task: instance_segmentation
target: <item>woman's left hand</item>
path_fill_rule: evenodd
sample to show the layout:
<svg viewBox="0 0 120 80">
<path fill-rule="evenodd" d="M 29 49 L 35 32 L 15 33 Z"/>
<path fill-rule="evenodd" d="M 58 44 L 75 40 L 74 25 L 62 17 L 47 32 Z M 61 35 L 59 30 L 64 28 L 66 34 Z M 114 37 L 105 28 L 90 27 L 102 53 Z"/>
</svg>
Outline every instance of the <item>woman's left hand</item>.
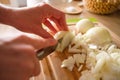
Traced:
<svg viewBox="0 0 120 80">
<path fill-rule="evenodd" d="M 6 23 L 11 25 L 22 31 L 27 32 L 34 33 L 44 38 L 52 38 L 52 36 L 43 28 L 42 24 L 46 25 L 53 34 L 54 34 L 59 31 L 62 30 L 68 30 L 65 19 L 65 14 L 62 12 L 54 8 L 47 4 L 43 3 L 41 4 L 37 4 L 37 5 L 32 7 L 28 7 L 17 9 L 11 9 L 8 14 L 9 14 L 10 17 L 8 18 L 7 19 L 8 22 Z"/>
</svg>

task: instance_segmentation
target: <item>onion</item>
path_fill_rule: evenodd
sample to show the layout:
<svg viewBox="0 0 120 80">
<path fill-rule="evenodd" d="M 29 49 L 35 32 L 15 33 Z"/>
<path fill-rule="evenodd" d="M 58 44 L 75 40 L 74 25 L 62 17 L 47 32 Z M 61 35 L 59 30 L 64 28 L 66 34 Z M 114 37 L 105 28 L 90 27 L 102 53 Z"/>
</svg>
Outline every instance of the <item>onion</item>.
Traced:
<svg viewBox="0 0 120 80">
<path fill-rule="evenodd" d="M 65 67 L 69 70 L 72 71 L 73 67 L 74 67 L 75 61 L 73 57 L 71 56 L 69 57 L 67 58 L 69 59 L 66 59 L 63 61 L 61 66 L 62 68 Z"/>
<path fill-rule="evenodd" d="M 85 62 L 86 58 L 86 55 L 84 54 L 74 54 L 73 56 L 77 66 L 78 68 L 80 64 Z"/>
<path fill-rule="evenodd" d="M 84 19 L 80 21 L 76 24 L 76 30 L 77 28 L 78 32 L 76 35 L 76 36 L 71 32 L 68 31 L 64 32 L 65 31 L 61 32 L 60 31 L 57 35 L 56 33 L 56 39 L 58 40 L 62 38 L 62 39 L 61 43 L 59 43 L 57 48 L 62 52 L 68 45 L 69 47 L 67 52 L 74 53 L 74 54 L 63 61 L 61 67 L 65 67 L 71 71 L 72 71 L 73 67 L 74 69 L 75 64 L 78 68 L 78 72 L 79 70 L 80 72 L 83 67 L 82 63 L 83 64 L 85 64 L 85 66 L 87 69 L 82 71 L 82 75 L 80 76 L 79 80 L 120 80 L 120 49 L 115 44 L 111 43 L 112 41 L 111 35 L 110 34 L 105 28 L 99 27 L 94 27 L 94 23 L 93 23 L 87 19 Z M 83 49 L 84 51 L 84 52 L 82 51 Z M 88 54 L 83 54 L 86 53 Z"/>
<path fill-rule="evenodd" d="M 86 33 L 90 28 L 94 27 L 94 23 L 92 22 L 88 19 L 83 19 L 78 22 L 77 23 L 75 27 L 76 27 L 78 33 L 81 32 L 82 33 Z"/>
<path fill-rule="evenodd" d="M 106 43 L 110 43 L 112 41 L 110 33 L 104 28 L 100 27 L 94 27 L 90 29 L 84 34 L 84 39 L 87 43 L 91 44 L 100 45 L 104 45 Z"/>
<path fill-rule="evenodd" d="M 57 32 L 54 36 L 55 39 L 58 40 L 64 37 L 67 32 L 68 31 L 61 31 Z"/>
<path fill-rule="evenodd" d="M 62 40 L 58 45 L 56 49 L 56 51 L 63 52 L 64 49 L 69 45 L 72 40 L 74 36 L 74 34 L 72 32 L 68 31 L 62 31 L 60 32 L 55 35 L 56 39 L 62 39 Z"/>
</svg>

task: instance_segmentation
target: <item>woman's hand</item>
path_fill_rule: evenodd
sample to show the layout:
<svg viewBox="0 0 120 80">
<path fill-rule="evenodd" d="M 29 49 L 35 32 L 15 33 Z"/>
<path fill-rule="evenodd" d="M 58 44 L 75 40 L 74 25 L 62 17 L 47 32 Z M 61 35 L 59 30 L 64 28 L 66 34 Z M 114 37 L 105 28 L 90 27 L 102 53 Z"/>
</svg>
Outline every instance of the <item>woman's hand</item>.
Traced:
<svg viewBox="0 0 120 80">
<path fill-rule="evenodd" d="M 36 57 L 35 54 L 36 54 L 33 47 L 29 45 L 23 44 L 10 44 L 12 45 L 8 45 L 0 46 L 0 80 L 29 80 L 30 77 L 38 75 L 40 72 L 40 67 L 39 62 Z"/>
<path fill-rule="evenodd" d="M 3 45 L 6 44 L 25 44 L 33 46 L 35 49 L 36 50 L 38 50 L 46 47 L 55 45 L 57 42 L 57 41 L 52 38 L 44 38 L 40 36 L 33 34 L 22 32 L 16 29 L 11 26 L 0 24 L 0 36 L 1 34 L 0 39 L 0 45 L 3 44 Z"/>
<path fill-rule="evenodd" d="M 38 75 L 40 71 L 40 68 L 38 60 L 36 56 L 36 51 L 43 48 L 50 46 L 55 45 L 57 42 L 50 33 L 43 28 L 42 24 L 46 25 L 49 30 L 54 34 L 60 30 L 68 30 L 65 20 L 65 14 L 62 12 L 46 4 L 40 4 L 32 7 L 18 8 L 11 9 L 13 8 L 11 8 L 5 7 L 0 5 L 0 23 L 2 23 L 7 24 L 12 26 L 9 31 L 9 27 L 7 26 L 0 25 L 0 66 L 0 80 L 27 80 L 34 75 Z M 22 30 L 21 31 L 11 28 L 14 27 L 20 30 Z M 2 29 L 2 27 L 6 28 L 7 29 Z M 33 33 L 35 34 L 27 34 L 29 33 Z M 27 33 L 23 33 L 25 32 L 29 32 Z M 36 34 L 38 35 L 33 35 Z"/>
<path fill-rule="evenodd" d="M 46 39 L 41 37 L 37 35 L 25 33 L 18 30 L 14 28 L 7 25 L 0 25 L 0 36 L 1 34 L 0 39 L 0 80 L 29 80 L 30 77 L 37 75 L 40 73 L 40 67 L 39 62 L 36 56 L 36 51 L 45 47 L 51 46 L 56 44 L 58 42 L 56 41 L 55 43 L 54 39 L 50 38 Z"/>
<path fill-rule="evenodd" d="M 68 30 L 65 19 L 65 14 L 62 12 L 48 5 L 49 4 L 41 3 L 43 4 L 38 4 L 32 7 L 28 7 L 16 9 L 10 9 L 10 11 L 8 11 L 8 14 L 10 17 L 3 21 L 7 21 L 7 24 L 9 24 L 13 26 L 22 31 L 27 32 L 34 33 L 41 36 L 41 37 L 45 38 L 49 38 L 53 37 L 44 29 L 43 30 L 42 24 L 46 25 L 50 30 L 50 32 L 54 33 L 53 34 L 59 31 L 60 30 Z"/>
</svg>

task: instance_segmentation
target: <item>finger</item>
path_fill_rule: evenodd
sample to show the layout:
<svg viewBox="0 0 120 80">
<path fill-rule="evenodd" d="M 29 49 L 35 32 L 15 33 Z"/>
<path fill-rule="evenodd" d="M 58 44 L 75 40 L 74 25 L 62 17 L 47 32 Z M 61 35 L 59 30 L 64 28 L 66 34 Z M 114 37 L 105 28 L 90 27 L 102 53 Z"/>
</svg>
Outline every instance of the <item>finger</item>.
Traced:
<svg viewBox="0 0 120 80">
<path fill-rule="evenodd" d="M 26 54 L 27 55 L 26 58 L 26 62 L 28 57 L 28 61 L 29 59 L 28 63 L 30 62 L 32 64 L 28 64 L 30 66 L 28 66 L 29 72 L 31 70 L 32 71 L 30 75 L 30 78 L 32 74 L 32 76 L 37 76 L 40 72 L 40 67 L 39 60 L 37 59 L 35 50 L 31 45 L 21 44 L 14 44 L 13 47 L 20 52 L 22 53 L 20 54 L 24 53 L 24 55 Z M 24 60 L 24 56 L 23 57 Z M 31 67 L 31 65 L 32 65 L 32 66 Z M 24 61 L 24 62 L 25 62 L 25 61 Z"/>
<path fill-rule="evenodd" d="M 63 30 L 67 31 L 68 29 L 66 22 L 66 21 L 65 17 L 61 17 L 59 20 L 59 24 L 60 24 Z"/>
<path fill-rule="evenodd" d="M 50 18 L 54 20 L 55 18 L 57 21 L 56 25 L 61 25 L 59 26 L 63 29 L 61 30 L 68 30 L 67 24 L 66 23 L 65 14 L 62 12 L 55 9 L 57 11 L 53 13 L 53 17 Z M 55 20 L 55 22 L 56 22 L 56 21 Z"/>
<path fill-rule="evenodd" d="M 48 39 L 44 39 L 43 44 L 46 44 L 44 47 L 52 46 L 56 44 L 58 42 L 54 39 L 50 38 Z"/>
<path fill-rule="evenodd" d="M 40 66 L 39 61 L 36 57 L 35 55 L 34 58 L 34 67 L 33 76 L 37 76 L 40 72 Z"/>
<path fill-rule="evenodd" d="M 64 17 L 57 19 L 53 17 L 49 18 L 52 20 L 53 20 L 59 29 L 59 30 L 63 30 L 67 31 L 68 29 L 66 22 L 64 18 Z"/>
<path fill-rule="evenodd" d="M 54 38 L 43 38 L 37 35 L 33 34 L 24 33 L 23 35 L 18 38 L 17 38 L 10 42 L 11 44 L 14 43 L 22 43 L 31 45 L 36 49 L 41 49 L 46 47 L 55 45 L 57 42 Z"/>
<path fill-rule="evenodd" d="M 42 38 L 42 37 L 38 36 L 37 37 L 33 35 L 29 35 L 28 33 L 27 38 L 26 37 L 24 37 L 24 42 L 28 43 L 28 44 L 33 45 L 36 49 L 42 49 L 42 48 L 46 48 L 47 47 L 55 45 L 57 42 L 54 38 Z M 26 39 L 25 38 L 26 38 Z"/>
<path fill-rule="evenodd" d="M 49 20 L 45 20 L 43 23 L 53 32 L 51 33 L 56 33 L 57 31 L 54 27 L 50 22 Z"/>
<path fill-rule="evenodd" d="M 44 38 L 53 38 L 53 36 L 41 27 L 43 26 L 41 25 L 38 26 L 40 27 L 36 26 L 36 27 L 32 29 L 32 32 Z"/>
<path fill-rule="evenodd" d="M 7 46 L 11 46 L 9 47 L 13 49 L 10 49 L 15 51 L 13 52 L 12 51 L 12 56 L 13 54 L 14 52 L 14 55 L 11 59 L 15 64 L 19 64 L 15 66 L 14 64 L 13 67 L 15 69 L 19 68 L 18 69 L 17 72 L 19 72 L 19 76 L 16 76 L 21 78 L 18 80 L 28 80 L 26 79 L 32 76 L 37 75 L 40 73 L 40 67 L 38 59 L 37 59 L 35 50 L 31 45 L 21 44 L 12 44 Z M 15 72 L 15 70 L 12 71 Z M 21 71 L 22 70 L 24 71 Z"/>
<path fill-rule="evenodd" d="M 45 30 L 44 29 L 42 30 L 36 31 L 36 34 L 39 34 L 41 37 L 46 38 L 53 38 L 53 36 Z"/>
<path fill-rule="evenodd" d="M 63 30 L 59 22 L 59 20 L 55 19 L 57 18 L 51 17 L 50 20 L 51 20 L 57 25 L 55 26 L 58 30 L 62 31 L 60 30 Z"/>
</svg>

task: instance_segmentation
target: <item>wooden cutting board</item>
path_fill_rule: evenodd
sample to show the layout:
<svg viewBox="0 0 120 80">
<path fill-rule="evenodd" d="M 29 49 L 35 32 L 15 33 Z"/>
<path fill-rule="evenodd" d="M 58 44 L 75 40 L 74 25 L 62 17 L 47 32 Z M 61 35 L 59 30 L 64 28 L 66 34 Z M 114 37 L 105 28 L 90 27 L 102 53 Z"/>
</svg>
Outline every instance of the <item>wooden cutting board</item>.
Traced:
<svg viewBox="0 0 120 80">
<path fill-rule="evenodd" d="M 40 62 L 41 71 L 40 75 L 39 75 L 35 77 L 34 76 L 34 80 L 79 80 L 79 78 L 81 74 L 82 73 L 78 72 L 77 68 L 75 66 L 73 70 L 74 71 L 69 71 L 69 70 L 65 68 L 61 68 L 61 64 L 63 60 L 67 58 L 70 54 L 69 54 L 66 52 L 61 53 L 57 52 L 54 52 L 52 53 L 48 56 L 42 60 Z M 106 27 L 100 23 L 97 24 L 101 26 L 101 27 L 105 27 L 111 34 L 113 38 L 113 42 L 115 42 L 120 48 L 120 37 L 115 34 L 115 33 L 111 31 Z"/>
</svg>

